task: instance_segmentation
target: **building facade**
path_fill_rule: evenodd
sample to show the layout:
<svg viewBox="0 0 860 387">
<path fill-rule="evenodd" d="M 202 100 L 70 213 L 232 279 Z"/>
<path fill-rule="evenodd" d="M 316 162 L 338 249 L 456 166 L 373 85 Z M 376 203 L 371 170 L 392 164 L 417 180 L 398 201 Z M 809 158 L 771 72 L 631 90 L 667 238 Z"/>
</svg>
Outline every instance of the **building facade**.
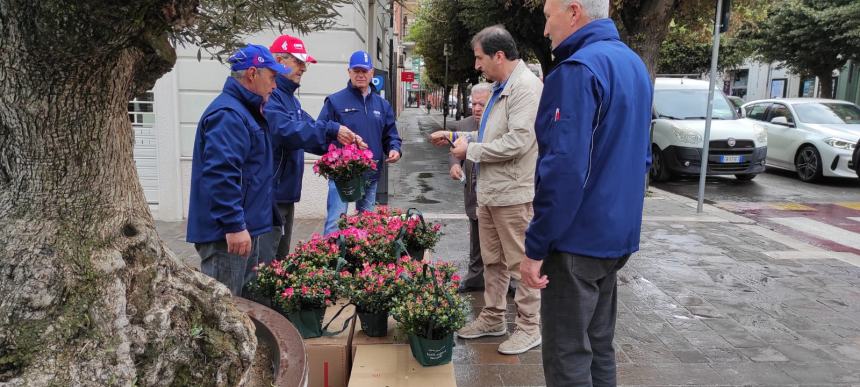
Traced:
<svg viewBox="0 0 860 387">
<path fill-rule="evenodd" d="M 129 114 L 135 133 L 135 159 L 141 183 L 155 218 L 161 220 L 179 220 L 187 217 L 193 146 L 198 120 L 204 110 L 219 93 L 229 72 L 229 66 L 214 59 L 197 59 L 197 47 L 178 47 L 175 67 L 157 81 L 152 90 L 129 103 Z M 301 37 L 311 53 L 320 63 L 310 65 L 298 93 L 304 109 L 314 116 L 318 114 L 326 96 L 345 87 L 348 80 L 347 69 L 349 56 L 356 50 L 366 50 L 373 56 L 376 75 L 388 77 L 396 61 L 392 56 L 396 42 L 392 25 L 395 2 L 390 0 L 379 1 L 368 0 L 339 8 L 340 16 L 333 27 L 327 30 L 304 35 L 288 31 L 283 32 Z M 306 154 L 302 201 L 296 205 L 296 217 L 313 218 L 324 218 L 327 193 L 326 181 L 312 173 L 312 164 L 317 156 Z M 247 38 L 246 42 L 268 46 L 279 35 L 279 31 L 267 31 Z M 390 77 L 384 80 L 387 89 L 391 86 Z M 392 100 L 391 90 L 382 94 Z"/>
<path fill-rule="evenodd" d="M 725 94 L 742 97 L 746 102 L 770 98 L 791 98 L 802 97 L 815 98 L 820 97 L 821 81 L 817 77 L 811 76 L 805 77 L 791 72 L 778 63 L 765 63 L 749 60 L 737 69 L 725 73 L 722 86 Z M 833 73 L 833 77 L 827 81 L 832 82 L 834 93 L 834 98 L 860 104 L 860 64 L 850 60 L 847 65 L 842 69 Z"/>
</svg>

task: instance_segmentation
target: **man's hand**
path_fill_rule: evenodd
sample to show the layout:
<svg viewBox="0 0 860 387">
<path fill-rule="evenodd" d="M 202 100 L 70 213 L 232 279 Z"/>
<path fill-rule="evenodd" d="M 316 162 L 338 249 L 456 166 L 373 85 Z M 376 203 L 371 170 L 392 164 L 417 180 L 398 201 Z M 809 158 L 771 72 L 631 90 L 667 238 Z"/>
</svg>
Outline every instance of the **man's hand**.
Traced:
<svg viewBox="0 0 860 387">
<path fill-rule="evenodd" d="M 341 144 L 346 145 L 352 144 L 356 142 L 356 137 L 355 133 L 351 131 L 348 127 L 341 125 L 338 131 L 337 139 Z"/>
<path fill-rule="evenodd" d="M 357 134 L 355 134 L 355 143 L 359 149 L 363 150 L 368 148 L 368 147 L 367 143 L 365 143 L 362 137 Z"/>
<path fill-rule="evenodd" d="M 463 175 L 463 171 L 460 165 L 459 164 L 455 164 L 451 166 L 449 173 L 450 175 L 453 180 L 461 180 L 461 179 Z"/>
<path fill-rule="evenodd" d="M 451 132 L 441 130 L 431 133 L 430 138 L 431 143 L 436 146 L 446 146 L 450 145 L 446 139 L 451 135 Z"/>
<path fill-rule="evenodd" d="M 545 289 L 549 281 L 546 275 L 541 276 L 540 272 L 543 261 L 530 259 L 526 256 L 520 264 L 521 282 L 528 287 L 538 289 Z"/>
<path fill-rule="evenodd" d="M 228 253 L 235 254 L 246 258 L 251 253 L 251 238 L 247 229 L 239 232 L 226 234 L 226 239 L 228 247 Z"/>
<path fill-rule="evenodd" d="M 467 151 L 468 143 L 466 137 L 460 137 L 454 142 L 454 146 L 451 150 L 451 154 L 456 158 L 460 160 L 465 160 Z"/>
<path fill-rule="evenodd" d="M 400 152 L 399 152 L 395 150 L 391 150 L 389 153 L 388 157 L 386 160 L 387 163 L 393 163 L 397 162 L 400 158 Z"/>
</svg>

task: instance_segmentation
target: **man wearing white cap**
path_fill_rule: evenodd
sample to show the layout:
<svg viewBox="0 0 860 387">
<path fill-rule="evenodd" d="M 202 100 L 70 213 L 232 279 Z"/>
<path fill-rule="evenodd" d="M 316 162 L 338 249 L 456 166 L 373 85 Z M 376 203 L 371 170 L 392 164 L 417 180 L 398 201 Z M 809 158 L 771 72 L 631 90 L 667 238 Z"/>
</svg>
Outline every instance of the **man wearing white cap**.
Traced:
<svg viewBox="0 0 860 387">
<path fill-rule="evenodd" d="M 303 41 L 290 35 L 282 35 L 275 40 L 269 49 L 278 62 L 287 68 L 292 70 L 289 75 L 277 77 L 277 87 L 265 107 L 264 112 L 271 129 L 274 161 L 273 195 L 280 215 L 283 221 L 283 229 L 277 227 L 263 237 L 261 243 L 260 261 L 266 263 L 285 257 L 289 251 L 295 204 L 300 200 L 304 167 L 304 151 L 323 155 L 328 144 L 336 140 L 343 144 L 357 143 L 364 147 L 362 140 L 349 129 L 337 122 L 325 120 L 316 121 L 304 110 L 294 92 L 300 87 L 301 78 L 307 69 L 307 63 L 316 63 L 315 59 L 309 55 Z"/>
</svg>

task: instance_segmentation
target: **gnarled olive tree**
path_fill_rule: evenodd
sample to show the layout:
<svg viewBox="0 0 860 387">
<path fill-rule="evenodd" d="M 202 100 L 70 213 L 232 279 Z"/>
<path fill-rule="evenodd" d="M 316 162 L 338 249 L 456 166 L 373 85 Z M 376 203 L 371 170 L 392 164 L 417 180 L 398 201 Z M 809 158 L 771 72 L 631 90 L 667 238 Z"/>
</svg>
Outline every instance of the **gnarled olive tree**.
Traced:
<svg viewBox="0 0 860 387">
<path fill-rule="evenodd" d="M 149 88 L 175 64 L 175 44 L 195 44 L 215 54 L 236 46 L 241 36 L 265 28 L 286 27 L 306 31 L 327 26 L 342 0 L 264 0 L 260 1 L 220 0 L 63 1 L 0 0 L 0 385 L 237 385 L 245 378 L 257 345 L 251 322 L 232 305 L 229 292 L 209 278 L 181 264 L 158 237 L 139 182 L 133 160 L 133 134 L 126 110 L 128 100 Z"/>
</svg>

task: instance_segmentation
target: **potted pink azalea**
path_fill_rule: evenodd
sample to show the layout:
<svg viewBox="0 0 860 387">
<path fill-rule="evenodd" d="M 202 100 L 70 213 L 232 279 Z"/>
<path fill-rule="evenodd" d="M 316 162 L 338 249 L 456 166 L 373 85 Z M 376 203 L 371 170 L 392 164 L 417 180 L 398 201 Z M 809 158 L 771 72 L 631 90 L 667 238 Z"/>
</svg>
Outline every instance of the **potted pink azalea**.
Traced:
<svg viewBox="0 0 860 387">
<path fill-rule="evenodd" d="M 403 281 L 401 277 L 407 269 L 399 263 L 364 263 L 361 268 L 353 274 L 341 273 L 341 279 L 344 283 L 343 287 L 347 296 L 355 306 L 363 331 L 370 337 L 383 337 L 387 335 L 389 311 L 392 305 L 392 299 L 398 292 L 400 285 Z"/>
<path fill-rule="evenodd" d="M 470 310 L 469 300 L 457 293 L 460 278 L 455 273 L 456 269 L 452 264 L 443 262 L 425 263 L 412 261 L 408 258 L 400 262 L 406 269 L 401 276 L 403 282 L 398 287 L 398 293 L 392 300 L 391 314 L 408 336 L 411 351 L 416 360 L 423 366 L 433 366 L 451 362 L 454 343 L 454 332 L 463 327 Z"/>
<path fill-rule="evenodd" d="M 340 148 L 331 143 L 327 153 L 317 160 L 314 166 L 314 172 L 330 180 L 334 181 L 341 199 L 345 202 L 353 202 L 363 197 L 367 180 L 366 173 L 377 168 L 372 152 L 368 149 L 361 150 L 357 146 L 350 144 Z"/>
<path fill-rule="evenodd" d="M 260 295 L 270 298 L 273 308 L 288 318 L 299 331 L 303 338 L 320 337 L 324 330 L 322 323 L 326 307 L 332 305 L 340 292 L 341 285 L 338 280 L 338 274 L 334 269 L 323 266 L 317 266 L 312 263 L 300 261 L 299 257 L 292 255 L 283 260 L 275 260 L 269 265 L 262 264 L 257 267 L 257 280 L 251 284 L 251 290 Z"/>
</svg>

